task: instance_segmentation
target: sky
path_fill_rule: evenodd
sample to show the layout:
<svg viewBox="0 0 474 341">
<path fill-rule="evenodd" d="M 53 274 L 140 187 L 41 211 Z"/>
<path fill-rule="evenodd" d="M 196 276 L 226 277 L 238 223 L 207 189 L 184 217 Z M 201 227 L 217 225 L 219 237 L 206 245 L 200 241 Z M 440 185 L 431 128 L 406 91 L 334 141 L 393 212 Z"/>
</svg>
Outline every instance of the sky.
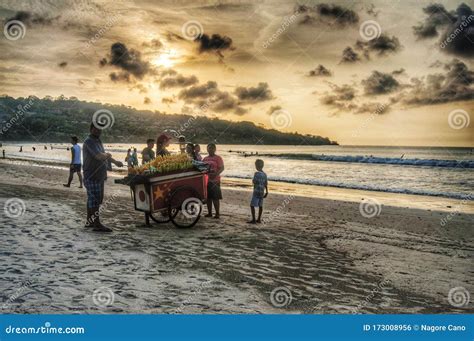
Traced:
<svg viewBox="0 0 474 341">
<path fill-rule="evenodd" d="M 215 117 L 236 121 L 250 121 L 268 128 L 325 136 L 346 145 L 455 146 L 474 146 L 474 6 L 473 2 L 451 1 L 434 2 L 418 0 L 331 1 L 107 1 L 0 0 L 0 14 L 4 28 L 0 43 L 0 93 L 15 97 L 73 96 L 83 100 L 126 105 L 141 109 Z"/>
</svg>

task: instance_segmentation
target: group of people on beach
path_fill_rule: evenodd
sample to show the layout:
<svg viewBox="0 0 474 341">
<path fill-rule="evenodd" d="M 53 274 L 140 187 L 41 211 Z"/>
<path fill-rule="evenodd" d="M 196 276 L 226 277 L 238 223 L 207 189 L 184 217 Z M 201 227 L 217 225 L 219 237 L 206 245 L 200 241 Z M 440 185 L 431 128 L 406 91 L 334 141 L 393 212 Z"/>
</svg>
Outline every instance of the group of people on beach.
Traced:
<svg viewBox="0 0 474 341">
<path fill-rule="evenodd" d="M 99 232 L 111 232 L 112 230 L 100 222 L 100 209 L 104 196 L 104 185 L 107 178 L 107 171 L 112 169 L 112 163 L 118 167 L 123 167 L 123 162 L 114 159 L 110 153 L 106 152 L 100 138 L 102 129 L 96 122 L 90 125 L 90 134 L 83 143 L 83 164 L 81 164 L 81 150 L 76 136 L 71 137 L 71 155 L 70 172 L 68 181 L 64 186 L 69 188 L 76 172 L 80 182 L 80 188 L 85 187 L 87 194 L 87 217 L 85 226 Z M 212 165 L 208 174 L 207 199 L 207 217 L 220 218 L 220 200 L 222 200 L 221 181 L 221 175 L 224 170 L 224 162 L 221 156 L 216 154 L 216 144 L 210 142 L 207 146 L 208 155 L 203 158 L 200 153 L 200 145 L 188 142 L 180 141 L 181 153 L 185 153 L 192 159 Z M 268 194 L 268 183 L 266 174 L 263 170 L 264 164 L 263 160 L 257 159 L 255 163 L 256 171 L 253 178 L 253 195 L 250 203 L 252 219 L 248 222 L 252 224 L 260 223 L 263 210 L 263 201 Z M 154 139 L 147 139 L 147 145 L 142 151 L 142 164 L 154 160 L 156 156 L 170 155 L 168 148 L 172 139 L 167 135 L 163 134 L 156 139 L 156 153 Z M 124 161 L 131 167 L 138 165 L 137 153 L 136 148 L 129 148 Z M 259 208 L 257 217 L 255 207 Z M 81 167 L 83 171 L 83 177 L 81 173 Z"/>
</svg>

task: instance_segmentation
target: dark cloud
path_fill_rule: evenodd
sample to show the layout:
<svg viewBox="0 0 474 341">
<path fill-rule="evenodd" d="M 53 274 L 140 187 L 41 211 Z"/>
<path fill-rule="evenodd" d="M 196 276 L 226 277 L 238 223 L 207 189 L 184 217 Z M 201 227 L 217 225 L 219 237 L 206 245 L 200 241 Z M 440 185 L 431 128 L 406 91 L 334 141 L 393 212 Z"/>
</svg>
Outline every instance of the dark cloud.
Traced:
<svg viewBox="0 0 474 341">
<path fill-rule="evenodd" d="M 402 46 L 400 43 L 398 38 L 394 36 L 390 37 L 383 33 L 378 37 L 368 41 L 357 41 L 355 47 L 363 52 L 366 57 L 369 58 L 372 52 L 376 53 L 379 55 L 385 55 L 391 53 L 395 53 L 401 50 Z"/>
<path fill-rule="evenodd" d="M 423 79 L 413 79 L 411 90 L 400 95 L 398 99 L 408 104 L 419 105 L 430 105 L 457 101 L 470 100 L 474 100 L 474 71 L 470 70 L 465 63 L 459 60 L 455 59 L 445 65 L 445 73 L 432 74 Z"/>
<path fill-rule="evenodd" d="M 354 87 L 350 85 L 345 85 L 339 86 L 331 84 L 332 91 L 324 93 L 320 100 L 321 103 L 335 108 L 342 112 L 344 110 L 347 111 L 355 110 L 356 106 L 354 103 L 350 103 L 355 99 L 356 91 Z"/>
<path fill-rule="evenodd" d="M 357 107 L 354 112 L 356 114 L 368 113 L 381 115 L 389 112 L 391 108 L 389 104 L 368 102 L 369 103 L 363 103 Z"/>
<path fill-rule="evenodd" d="M 371 75 L 360 83 L 364 86 L 365 94 L 370 95 L 378 95 L 390 93 L 398 89 L 400 85 L 398 81 L 390 74 L 377 71 L 373 71 Z"/>
<path fill-rule="evenodd" d="M 144 42 L 142 45 L 144 47 L 156 49 L 161 49 L 163 47 L 163 43 L 158 39 L 152 39 L 152 40 L 148 42 Z"/>
<path fill-rule="evenodd" d="M 193 104 L 197 107 L 201 108 L 204 107 L 209 110 L 221 113 L 231 112 L 238 115 L 246 114 L 247 110 L 241 106 L 241 103 L 238 98 L 227 92 L 218 89 L 217 83 L 213 81 L 208 81 L 206 84 L 195 85 L 180 91 L 177 97 L 189 104 Z"/>
<path fill-rule="evenodd" d="M 26 25 L 30 27 L 36 25 L 51 25 L 56 18 L 49 18 L 36 14 L 26 11 L 18 11 L 13 17 L 9 18 L 8 18 L 4 21 L 7 23 L 12 20 L 16 20 L 20 21 Z M 8 27 L 5 28 L 8 29 Z"/>
<path fill-rule="evenodd" d="M 169 105 L 175 103 L 176 103 L 176 99 L 173 97 L 165 97 L 163 98 L 162 98 L 161 102 L 164 104 Z"/>
<path fill-rule="evenodd" d="M 145 97 L 144 100 L 144 104 L 151 104 L 151 99 L 149 97 Z"/>
<path fill-rule="evenodd" d="M 261 82 L 255 87 L 237 87 L 235 90 L 235 94 L 241 102 L 251 103 L 255 103 L 270 100 L 274 98 L 270 89 L 266 82 Z"/>
<path fill-rule="evenodd" d="M 343 63 L 352 63 L 356 62 L 360 60 L 359 54 L 352 49 L 352 47 L 347 47 L 343 50 L 342 54 L 342 58 L 340 62 Z"/>
<path fill-rule="evenodd" d="M 132 90 L 137 89 L 141 95 L 142 94 L 148 93 L 148 89 L 143 85 L 139 83 L 138 83 L 134 85 L 129 89 Z"/>
<path fill-rule="evenodd" d="M 428 17 L 425 21 L 413 27 L 414 34 L 421 39 L 434 37 L 438 36 L 438 28 L 456 22 L 455 16 L 450 12 L 448 12 L 442 4 L 431 4 L 424 8 L 423 7 L 423 11 Z"/>
<path fill-rule="evenodd" d="M 447 11 L 442 4 L 431 4 L 423 9 L 427 16 L 424 22 L 419 23 L 418 25 L 413 27 L 414 33 L 419 39 L 423 39 L 439 37 L 439 45 L 442 50 L 447 53 L 468 58 L 474 58 L 474 11 L 467 5 L 462 2 L 455 11 Z"/>
<path fill-rule="evenodd" d="M 216 52 L 219 56 L 223 57 L 222 51 L 229 49 L 233 49 L 232 43 L 232 39 L 227 36 L 222 36 L 219 34 L 213 34 L 210 36 L 206 34 L 202 34 L 194 40 L 199 43 L 199 50 L 202 54 L 202 52 Z"/>
<path fill-rule="evenodd" d="M 58 63 L 58 66 L 62 68 L 64 68 L 69 64 L 65 61 Z"/>
<path fill-rule="evenodd" d="M 274 106 L 272 106 L 268 109 L 267 114 L 270 115 L 274 113 L 274 112 L 282 109 L 282 107 L 278 105 Z"/>
<path fill-rule="evenodd" d="M 392 75 L 400 75 L 405 73 L 405 69 L 404 68 L 400 68 L 400 69 L 392 71 Z"/>
<path fill-rule="evenodd" d="M 342 26 L 353 25 L 359 23 L 359 15 L 354 11 L 350 9 L 343 7 L 339 5 L 331 4 L 323 4 L 325 3 L 314 6 L 302 5 L 297 6 L 295 10 L 296 13 L 303 14 L 300 24 L 308 24 L 321 22 L 326 23 L 333 24 L 337 24 Z"/>
<path fill-rule="evenodd" d="M 112 45 L 109 57 L 109 60 L 102 58 L 99 62 L 99 66 L 112 65 L 123 70 L 119 73 L 112 72 L 110 75 L 111 80 L 116 81 L 125 81 L 129 82 L 133 79 L 131 78 L 132 74 L 136 79 L 142 79 L 147 74 L 153 72 L 153 69 L 147 61 L 142 60 L 140 52 L 136 50 L 127 48 L 124 43 L 117 42 Z"/>
<path fill-rule="evenodd" d="M 198 79 L 195 75 L 189 76 L 185 76 L 180 74 L 177 74 L 163 78 L 160 82 L 160 89 L 163 89 L 177 87 L 185 87 L 198 83 Z"/>
<path fill-rule="evenodd" d="M 311 77 L 323 76 L 325 77 L 332 76 L 332 72 L 328 69 L 322 65 L 321 64 L 313 70 L 309 71 L 308 76 Z"/>
</svg>

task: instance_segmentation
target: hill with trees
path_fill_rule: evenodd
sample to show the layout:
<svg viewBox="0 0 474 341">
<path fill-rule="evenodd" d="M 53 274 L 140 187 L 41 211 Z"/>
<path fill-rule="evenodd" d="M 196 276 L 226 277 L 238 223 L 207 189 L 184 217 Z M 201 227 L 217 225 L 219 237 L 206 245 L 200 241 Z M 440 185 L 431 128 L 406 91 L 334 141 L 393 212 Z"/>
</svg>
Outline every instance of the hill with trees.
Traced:
<svg viewBox="0 0 474 341">
<path fill-rule="evenodd" d="M 158 111 L 138 110 L 129 106 L 105 104 L 79 100 L 74 97 L 68 98 L 61 96 L 54 98 L 47 96 L 41 99 L 34 96 L 15 98 L 4 95 L 0 97 L 0 141 L 28 141 L 51 142 L 67 142 L 72 135 L 83 137 L 87 136 L 93 114 L 99 110 L 108 110 L 113 114 L 114 124 L 110 129 L 104 130 L 104 141 L 111 142 L 122 142 L 139 143 L 150 137 L 155 138 L 166 129 L 176 135 L 184 135 L 186 139 L 198 143 L 207 143 L 212 141 L 223 144 L 303 145 L 325 145 L 337 143 L 325 137 L 295 133 L 287 133 L 272 129 L 267 129 L 248 121 L 236 122 L 202 116 L 195 116 L 179 114 L 166 114 Z"/>
</svg>

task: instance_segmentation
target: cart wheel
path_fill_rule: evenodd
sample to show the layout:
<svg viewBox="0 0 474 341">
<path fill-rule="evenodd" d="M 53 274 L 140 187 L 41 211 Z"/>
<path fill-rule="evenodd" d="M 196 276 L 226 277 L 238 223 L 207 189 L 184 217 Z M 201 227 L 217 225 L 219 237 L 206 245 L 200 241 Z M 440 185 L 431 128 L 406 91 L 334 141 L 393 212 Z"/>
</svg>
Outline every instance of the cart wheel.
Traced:
<svg viewBox="0 0 474 341">
<path fill-rule="evenodd" d="M 159 224 L 162 223 L 167 223 L 170 221 L 170 217 L 168 211 L 163 211 L 165 212 L 157 212 L 155 216 L 151 213 L 149 213 L 149 217 L 155 222 Z"/>
<path fill-rule="evenodd" d="M 169 198 L 168 211 L 171 222 L 176 226 L 182 228 L 189 228 L 195 225 L 199 221 L 202 210 L 202 202 L 197 191 L 191 187 L 187 186 L 178 188 L 171 194 Z"/>
</svg>

